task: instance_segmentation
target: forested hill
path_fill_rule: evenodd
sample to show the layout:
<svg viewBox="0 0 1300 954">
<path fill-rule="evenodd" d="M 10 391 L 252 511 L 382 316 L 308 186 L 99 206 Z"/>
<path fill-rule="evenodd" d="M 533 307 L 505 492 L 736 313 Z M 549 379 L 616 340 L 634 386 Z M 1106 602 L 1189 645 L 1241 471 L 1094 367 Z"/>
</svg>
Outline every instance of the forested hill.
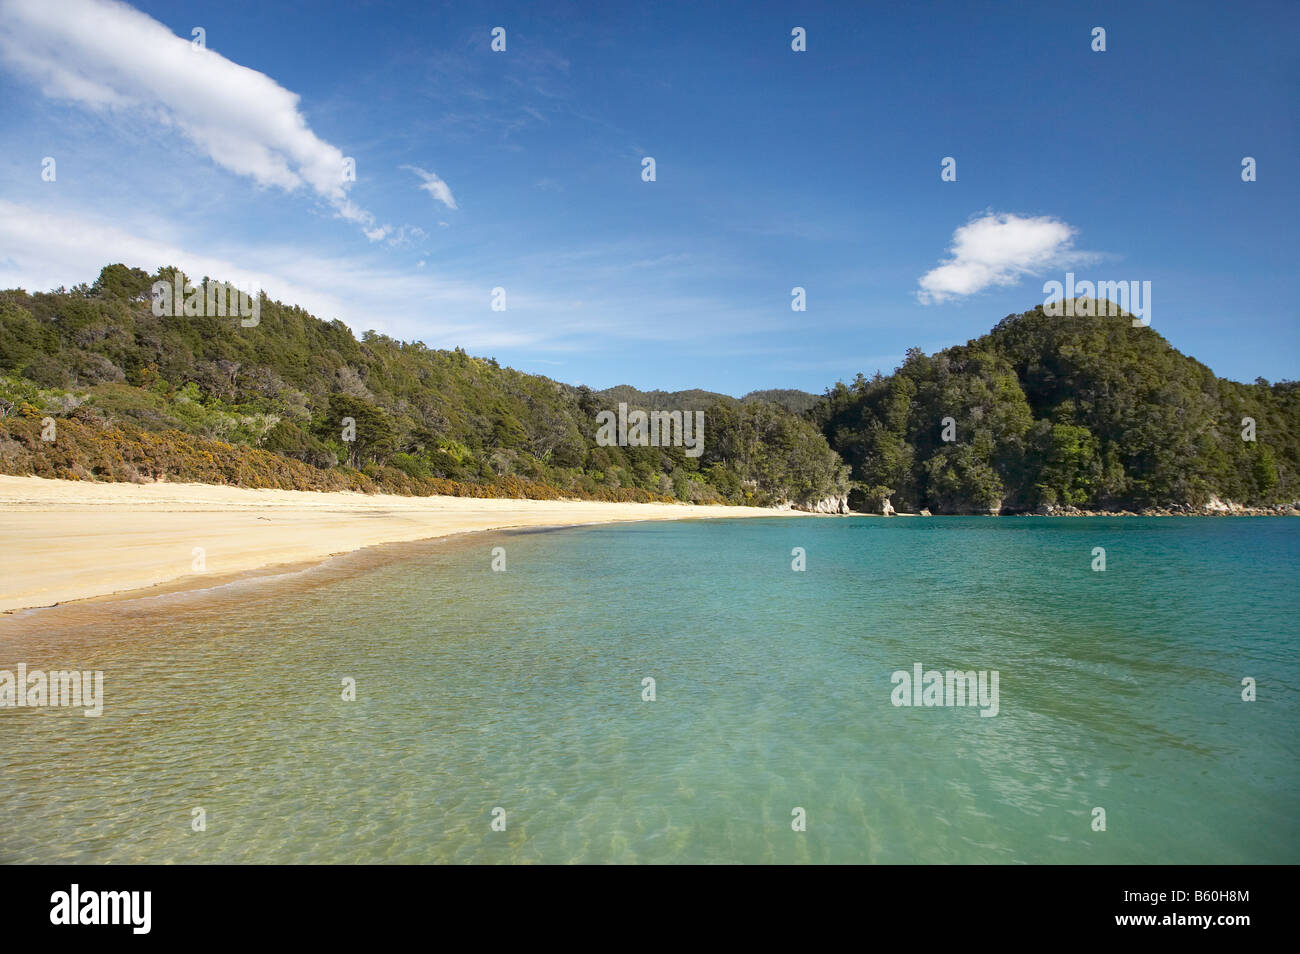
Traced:
<svg viewBox="0 0 1300 954">
<path fill-rule="evenodd" d="M 755 391 L 739 399 L 706 391 L 641 391 L 625 385 L 598 392 L 498 366 L 498 362 L 366 332 L 359 341 L 345 325 L 263 297 L 255 327 L 230 317 L 153 315 L 150 286 L 177 275 L 110 265 L 93 284 L 50 293 L 0 292 L 0 472 L 85 479 L 138 480 L 161 478 L 275 487 L 607 499 L 813 505 L 848 492 L 866 510 L 889 498 L 896 509 L 971 512 L 1200 506 L 1214 496 L 1256 506 L 1295 501 L 1300 494 L 1300 384 L 1232 383 L 1174 349 L 1152 328 L 1133 327 L 1129 317 L 1051 318 L 1040 309 L 1007 318 L 983 337 L 928 357 L 914 348 L 894 374 L 836 384 L 821 398 L 795 390 Z M 704 412 L 705 433 L 698 457 L 685 446 L 599 446 L 598 415 L 622 405 L 651 411 Z"/>
<path fill-rule="evenodd" d="M 1205 365 L 1177 351 L 1152 327 L 1134 327 L 1130 317 L 1049 317 L 1040 309 L 1006 318 L 987 335 L 929 357 L 913 348 L 895 374 L 836 384 L 812 413 L 833 446 L 851 466 L 858 494 L 870 504 L 887 497 L 898 510 L 928 507 L 937 512 L 1025 511 L 1074 506 L 1085 510 L 1202 505 L 1214 496 L 1253 506 L 1292 502 L 1300 496 L 1300 385 L 1295 382 L 1244 384 L 1217 378 Z"/>
<path fill-rule="evenodd" d="M 400 341 L 369 331 L 358 341 L 343 323 L 315 318 L 300 308 L 261 298 L 257 325 L 245 328 L 237 317 L 153 315 L 150 290 L 155 281 L 175 281 L 174 268 L 148 273 L 112 264 L 92 284 L 46 294 L 0 291 L 0 471 L 86 479 L 137 480 L 159 478 L 309 489 L 380 489 L 398 492 L 642 500 L 673 499 L 704 503 L 808 504 L 847 493 L 846 468 L 814 424 L 777 402 L 731 398 L 700 391 L 674 395 L 623 388 L 598 393 L 499 366 L 496 361 Z M 597 446 L 597 415 L 621 401 L 637 408 L 705 412 L 703 452 L 695 456 L 682 446 Z M 349 417 L 356 433 L 345 439 Z"/>
<path fill-rule="evenodd" d="M 731 405 L 767 402 L 779 405 L 797 414 L 803 415 L 817 405 L 820 395 L 793 389 L 775 389 L 750 392 L 738 399 L 723 394 L 695 389 L 672 392 L 657 390 L 646 392 L 627 385 L 619 385 L 594 393 L 599 400 L 611 406 L 623 401 L 630 406 L 654 410 L 670 410 L 675 409 L 704 410 L 718 403 Z"/>
</svg>

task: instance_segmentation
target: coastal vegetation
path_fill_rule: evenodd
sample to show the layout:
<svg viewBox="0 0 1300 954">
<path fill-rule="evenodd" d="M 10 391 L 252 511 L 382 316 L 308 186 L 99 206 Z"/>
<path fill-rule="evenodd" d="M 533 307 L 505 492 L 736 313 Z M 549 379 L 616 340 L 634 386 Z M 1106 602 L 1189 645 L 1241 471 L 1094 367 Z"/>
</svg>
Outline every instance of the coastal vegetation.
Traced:
<svg viewBox="0 0 1300 954">
<path fill-rule="evenodd" d="M 110 264 L 93 284 L 46 293 L 0 291 L 0 469 L 7 473 L 79 479 L 196 481 L 296 489 L 348 489 L 402 493 L 767 505 L 802 504 L 847 493 L 847 469 L 815 424 L 780 402 L 700 391 L 646 394 L 624 386 L 601 393 L 503 367 L 496 361 L 367 332 L 358 340 L 342 322 L 320 320 L 298 307 L 262 299 L 255 327 L 230 317 L 153 314 L 150 293 L 154 281 L 176 282 L 175 268 L 154 273 Z M 596 446 L 597 415 L 621 402 L 648 409 L 704 410 L 706 427 L 703 453 L 692 457 L 684 447 Z M 54 422 L 54 440 L 42 440 L 46 420 Z"/>
<path fill-rule="evenodd" d="M 1154 329 L 1134 325 L 1130 317 L 1050 317 L 1040 308 L 1006 318 L 987 335 L 929 356 L 913 348 L 897 372 L 834 385 L 812 413 L 833 446 L 852 467 L 856 495 L 870 506 L 888 498 L 898 510 L 929 508 L 936 512 L 1046 511 L 1055 508 L 1111 510 L 1203 505 L 1215 496 L 1254 506 L 1294 501 L 1300 492 L 1300 385 L 1295 382 L 1244 384 L 1216 377 L 1208 367 L 1176 350 Z"/>
<path fill-rule="evenodd" d="M 913 348 L 895 373 L 837 383 L 820 396 L 794 390 L 755 391 L 739 399 L 703 390 L 645 392 L 623 384 L 600 392 L 503 367 L 496 360 L 366 332 L 358 339 L 342 322 L 322 320 L 293 305 L 263 298 L 254 327 L 231 317 L 153 314 L 150 287 L 179 278 L 173 267 L 151 274 L 119 264 L 104 267 L 95 283 L 46 293 L 0 291 L 0 472 L 76 479 L 201 481 L 253 487 L 429 494 L 770 505 L 841 510 L 847 497 L 856 508 L 968 513 L 1201 506 L 1217 496 L 1257 507 L 1294 500 L 1300 492 L 1300 385 L 1294 382 L 1244 384 L 1223 379 L 1129 317 L 1050 317 L 1040 308 L 1004 319 L 987 335 L 929 356 Z M 621 404 L 648 411 L 705 412 L 703 453 L 678 446 L 598 446 L 597 418 Z"/>
</svg>

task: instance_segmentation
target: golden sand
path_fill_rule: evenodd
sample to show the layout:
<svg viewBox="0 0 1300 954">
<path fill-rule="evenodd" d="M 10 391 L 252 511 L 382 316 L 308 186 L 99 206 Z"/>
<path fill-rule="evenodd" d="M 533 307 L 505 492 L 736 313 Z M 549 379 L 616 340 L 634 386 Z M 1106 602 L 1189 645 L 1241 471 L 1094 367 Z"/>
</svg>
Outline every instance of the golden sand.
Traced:
<svg viewBox="0 0 1300 954">
<path fill-rule="evenodd" d="M 444 497 L 418 497 L 251 489 L 187 483 L 96 483 L 0 475 L 0 612 L 108 595 L 169 583 L 204 585 L 215 575 L 237 574 L 269 566 L 307 562 L 383 543 L 425 539 L 481 530 L 674 519 L 768 517 L 790 513 L 766 508 Z"/>
</svg>

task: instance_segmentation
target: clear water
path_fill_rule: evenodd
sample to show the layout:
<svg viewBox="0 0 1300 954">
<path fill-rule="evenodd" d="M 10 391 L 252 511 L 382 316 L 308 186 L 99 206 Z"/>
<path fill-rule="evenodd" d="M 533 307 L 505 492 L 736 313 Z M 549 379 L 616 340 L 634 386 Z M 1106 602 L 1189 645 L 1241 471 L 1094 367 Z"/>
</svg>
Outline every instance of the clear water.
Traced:
<svg viewBox="0 0 1300 954">
<path fill-rule="evenodd" d="M 1299 863 L 1300 595 L 1300 521 L 1285 519 L 782 518 L 614 526 L 474 537 L 367 551 L 294 576 L 181 595 L 42 611 L 0 624 L 0 667 L 103 669 L 107 704 L 98 720 L 67 709 L 0 709 L 0 862 L 690 862 Z M 891 674 L 921 662 L 927 669 L 998 670 L 999 715 L 981 718 L 978 708 L 894 707 Z M 491 572 L 491 547 L 506 547 L 507 572 Z M 1242 677 L 1258 680 L 1258 702 L 1242 702 Z M 791 571 L 792 547 L 806 549 L 807 571 Z M 357 701 L 342 701 L 342 678 L 357 679 Z M 1095 546 L 1107 549 L 1107 571 L 1091 570 Z M 192 809 L 205 809 L 207 831 L 191 831 Z M 641 700 L 645 676 L 656 679 L 656 702 Z M 793 808 L 806 810 L 807 831 L 792 831 Z M 1093 808 L 1106 809 L 1106 831 L 1093 831 Z M 506 830 L 491 830 L 495 807 L 505 809 Z"/>
</svg>

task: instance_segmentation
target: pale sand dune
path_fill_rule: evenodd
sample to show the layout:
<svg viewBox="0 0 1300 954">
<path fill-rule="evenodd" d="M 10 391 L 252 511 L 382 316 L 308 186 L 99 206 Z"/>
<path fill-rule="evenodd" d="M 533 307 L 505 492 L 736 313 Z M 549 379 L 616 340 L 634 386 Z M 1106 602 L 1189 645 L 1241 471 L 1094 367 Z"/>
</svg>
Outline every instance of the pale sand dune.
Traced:
<svg viewBox="0 0 1300 954">
<path fill-rule="evenodd" d="M 696 518 L 771 517 L 790 513 L 764 508 L 442 497 L 418 497 L 248 489 L 200 484 L 95 483 L 0 475 L 0 612 L 107 595 L 176 581 L 205 585 L 213 578 L 274 565 L 313 561 L 375 544 L 431 538 L 478 530 Z M 204 548 L 205 573 L 193 571 L 193 549 Z"/>
</svg>

